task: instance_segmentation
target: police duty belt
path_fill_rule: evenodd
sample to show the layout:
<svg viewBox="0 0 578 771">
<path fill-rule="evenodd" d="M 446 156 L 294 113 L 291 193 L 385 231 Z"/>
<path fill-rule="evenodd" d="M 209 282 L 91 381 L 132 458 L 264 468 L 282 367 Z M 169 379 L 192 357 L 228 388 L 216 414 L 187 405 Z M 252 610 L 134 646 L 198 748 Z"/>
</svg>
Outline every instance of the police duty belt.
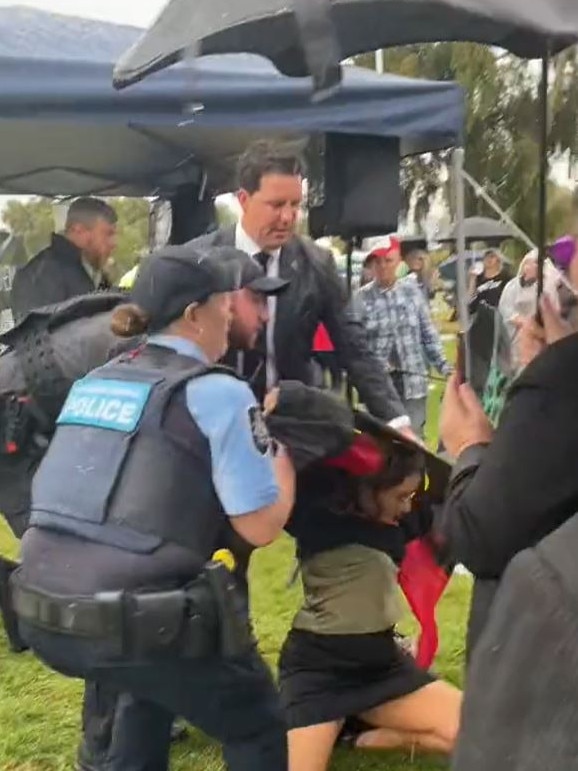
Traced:
<svg viewBox="0 0 578 771">
<path fill-rule="evenodd" d="M 201 658 L 213 655 L 235 657 L 247 651 L 253 644 L 249 621 L 245 614 L 240 611 L 233 595 L 236 590 L 225 565 L 209 563 L 199 577 L 182 589 L 145 592 L 110 591 L 97 593 L 91 596 L 61 596 L 28 586 L 21 579 L 19 570 L 14 573 L 11 580 L 11 598 L 13 607 L 20 620 L 47 631 L 106 644 L 111 655 L 133 657 L 163 653 L 192 658 Z"/>
</svg>

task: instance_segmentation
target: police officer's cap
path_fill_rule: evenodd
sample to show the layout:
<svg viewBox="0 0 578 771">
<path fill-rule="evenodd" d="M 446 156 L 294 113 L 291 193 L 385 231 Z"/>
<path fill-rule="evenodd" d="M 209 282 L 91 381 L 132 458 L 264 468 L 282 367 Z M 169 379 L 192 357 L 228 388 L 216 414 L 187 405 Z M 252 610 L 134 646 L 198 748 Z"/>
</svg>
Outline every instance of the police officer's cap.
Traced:
<svg viewBox="0 0 578 771">
<path fill-rule="evenodd" d="M 236 261 L 240 263 L 241 273 L 241 287 L 250 289 L 261 294 L 273 296 L 282 293 L 290 284 L 290 280 L 267 276 L 263 268 L 256 259 L 244 252 L 229 246 L 211 247 L 207 252 L 208 258 L 223 262 Z"/>
<path fill-rule="evenodd" d="M 245 254 L 231 247 L 227 250 L 236 254 L 237 259 L 217 260 L 212 257 L 210 251 L 201 254 L 196 250 L 187 246 L 169 246 L 150 255 L 141 265 L 131 293 L 131 299 L 149 316 L 149 331 L 161 330 L 180 317 L 188 306 L 193 303 L 203 304 L 214 294 L 235 291 L 241 287 L 241 263 L 239 258 Z"/>
</svg>

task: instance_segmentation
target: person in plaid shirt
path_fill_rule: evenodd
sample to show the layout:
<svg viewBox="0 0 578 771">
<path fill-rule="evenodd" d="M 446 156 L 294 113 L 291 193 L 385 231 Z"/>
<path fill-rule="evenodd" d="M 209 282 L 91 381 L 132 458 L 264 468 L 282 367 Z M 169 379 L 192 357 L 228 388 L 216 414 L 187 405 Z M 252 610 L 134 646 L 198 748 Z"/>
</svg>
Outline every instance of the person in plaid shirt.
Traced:
<svg viewBox="0 0 578 771">
<path fill-rule="evenodd" d="M 368 258 L 372 264 L 374 280 L 361 288 L 356 294 L 354 306 L 366 330 L 370 348 L 388 370 L 409 415 L 414 431 L 422 438 L 425 426 L 429 366 L 433 367 L 444 376 L 449 375 L 452 369 L 445 356 L 439 334 L 433 323 L 428 306 L 414 275 L 409 275 L 403 278 L 397 278 L 396 273 L 401 261 L 400 242 L 394 237 L 389 237 L 380 245 L 372 250 Z"/>
</svg>

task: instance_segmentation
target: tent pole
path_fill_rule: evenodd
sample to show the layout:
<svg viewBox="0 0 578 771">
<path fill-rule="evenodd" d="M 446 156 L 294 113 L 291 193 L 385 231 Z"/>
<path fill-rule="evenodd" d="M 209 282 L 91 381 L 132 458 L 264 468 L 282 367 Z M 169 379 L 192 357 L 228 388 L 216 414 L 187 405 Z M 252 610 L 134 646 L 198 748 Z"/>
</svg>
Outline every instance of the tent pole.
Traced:
<svg viewBox="0 0 578 771">
<path fill-rule="evenodd" d="M 462 170 L 463 177 L 473 190 L 475 194 L 483 199 L 500 217 L 525 244 L 531 249 L 535 249 L 536 245 L 517 225 L 507 213 L 496 203 L 482 186 L 466 171 Z"/>
<path fill-rule="evenodd" d="M 454 148 L 452 155 L 453 179 L 455 206 L 456 232 L 456 247 L 457 257 L 456 266 L 458 315 L 460 331 L 463 335 L 464 355 L 463 365 L 464 369 L 463 375 L 466 382 L 470 380 L 470 351 L 468 331 L 469 327 L 468 292 L 468 284 L 466 266 L 465 217 L 465 190 L 463 168 L 464 170 L 464 148 Z"/>
<path fill-rule="evenodd" d="M 355 237 L 350 237 L 346 242 L 346 279 L 348 299 L 350 303 L 352 299 L 352 286 L 353 272 L 352 257 L 354 248 L 356 241 Z M 350 406 L 353 406 L 354 399 L 353 394 L 353 387 L 348 373 L 347 375 L 346 380 L 346 394 L 347 400 Z"/>
<path fill-rule="evenodd" d="M 542 295 L 544 283 L 544 268 L 546 256 L 547 224 L 547 192 L 548 170 L 548 130 L 549 126 L 548 87 L 550 56 L 549 45 L 542 59 L 542 70 L 539 94 L 540 146 L 539 173 L 539 219 L 538 242 L 539 253 L 538 260 L 538 272 L 537 287 L 538 297 Z"/>
<path fill-rule="evenodd" d="M 346 276 L 347 290 L 348 298 L 351 298 L 352 294 L 353 272 L 352 257 L 355 243 L 355 239 L 352 237 L 347 240 L 346 245 Z"/>
</svg>

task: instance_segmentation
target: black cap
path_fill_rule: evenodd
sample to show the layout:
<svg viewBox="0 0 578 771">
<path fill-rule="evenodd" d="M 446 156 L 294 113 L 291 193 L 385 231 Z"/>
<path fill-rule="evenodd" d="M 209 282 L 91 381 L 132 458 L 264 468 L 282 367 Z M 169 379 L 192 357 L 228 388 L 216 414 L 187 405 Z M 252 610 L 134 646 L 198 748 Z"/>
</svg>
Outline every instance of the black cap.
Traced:
<svg viewBox="0 0 578 771">
<path fill-rule="evenodd" d="M 224 263 L 233 261 L 237 261 L 240 266 L 241 274 L 241 288 L 248 288 L 255 292 L 270 296 L 279 295 L 290 285 L 290 280 L 267 276 L 259 263 L 245 252 L 232 247 L 222 246 L 209 248 L 205 253 L 209 259 Z"/>
<path fill-rule="evenodd" d="M 239 259 L 213 260 L 209 251 L 201 254 L 196 249 L 186 246 L 169 246 L 151 255 L 142 262 L 131 293 L 131 298 L 149 317 L 149 331 L 154 332 L 164 328 L 181 316 L 190 303 L 204 303 L 214 294 L 235 291 L 241 287 L 241 265 Z"/>
</svg>

